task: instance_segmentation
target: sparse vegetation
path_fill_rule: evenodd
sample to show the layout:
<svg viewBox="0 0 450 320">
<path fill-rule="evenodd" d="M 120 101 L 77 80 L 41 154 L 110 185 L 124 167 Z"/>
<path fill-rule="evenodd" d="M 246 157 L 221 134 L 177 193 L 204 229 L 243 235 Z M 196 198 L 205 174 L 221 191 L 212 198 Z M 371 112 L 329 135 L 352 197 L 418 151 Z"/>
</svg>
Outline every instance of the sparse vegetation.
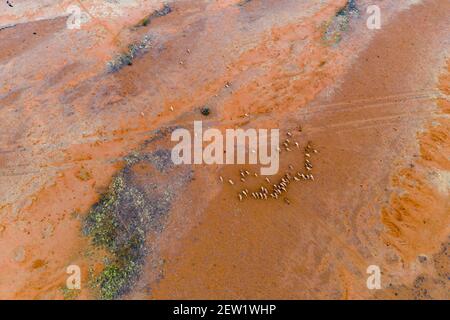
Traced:
<svg viewBox="0 0 450 320">
<path fill-rule="evenodd" d="M 155 10 L 153 13 L 146 17 L 141 20 L 136 26 L 137 27 L 141 27 L 149 25 L 153 19 L 164 16 L 172 12 L 172 8 L 167 4 L 164 4 L 163 8 L 159 10 Z"/>
<path fill-rule="evenodd" d="M 210 109 L 208 107 L 204 106 L 205 107 L 202 107 L 200 111 L 202 115 L 207 116 L 210 114 Z"/>
<path fill-rule="evenodd" d="M 244 6 L 253 0 L 242 0 L 238 2 L 237 5 L 240 6 Z"/>
<path fill-rule="evenodd" d="M 166 15 L 172 12 L 172 8 L 167 4 L 164 4 L 163 8 L 161 10 L 157 10 L 152 14 L 154 18 L 155 17 L 161 17 Z"/>
<path fill-rule="evenodd" d="M 333 18 L 329 21 L 323 23 L 322 26 L 323 34 L 322 39 L 326 45 L 334 45 L 339 43 L 342 39 L 342 33 L 348 30 L 351 18 L 359 15 L 359 11 L 356 4 L 356 0 L 349 0 L 345 6 L 339 10 Z"/>
<path fill-rule="evenodd" d="M 149 36 L 145 36 L 139 43 L 130 44 L 127 51 L 120 54 L 114 59 L 107 64 L 109 72 L 116 72 L 123 68 L 123 67 L 128 65 L 132 65 L 134 59 L 144 53 L 150 46 L 151 41 Z"/>
<path fill-rule="evenodd" d="M 81 290 L 77 289 L 68 289 L 65 285 L 60 288 L 60 289 L 63 295 L 64 300 L 75 300 L 78 296 L 80 294 Z"/>
<path fill-rule="evenodd" d="M 106 258 L 103 262 L 104 268 L 100 274 L 95 275 L 91 281 L 92 289 L 97 290 L 101 299 L 116 299 L 127 293 L 138 278 L 147 253 L 145 243 L 149 230 L 160 231 L 162 227 L 161 218 L 168 212 L 173 194 L 167 189 L 156 191 L 156 185 L 152 186 L 146 191 L 133 182 L 133 175 L 131 167 L 140 162 L 149 162 L 162 173 L 171 167 L 170 150 L 162 149 L 147 154 L 133 153 L 126 158 L 126 165 L 113 179 L 108 190 L 103 194 L 98 202 L 93 206 L 84 222 L 83 230 L 84 234 L 91 237 L 93 245 L 106 250 Z"/>
<path fill-rule="evenodd" d="M 138 24 L 142 26 L 147 26 L 150 22 L 150 18 L 148 17 L 145 18 Z"/>
<path fill-rule="evenodd" d="M 101 199 L 92 209 L 86 221 L 85 228 L 85 234 L 91 235 L 94 245 L 107 249 L 112 255 L 112 259 L 105 267 L 103 271 L 95 280 L 95 285 L 98 287 L 101 299 L 114 299 L 127 292 L 134 279 L 137 277 L 140 271 L 141 261 L 145 254 L 144 246 L 145 238 L 145 230 L 138 226 L 143 219 L 140 215 L 143 211 L 144 202 L 142 193 L 132 187 L 126 185 L 123 175 L 115 177 L 107 193 L 103 195 Z M 130 212 L 124 212 L 126 210 Z"/>
</svg>

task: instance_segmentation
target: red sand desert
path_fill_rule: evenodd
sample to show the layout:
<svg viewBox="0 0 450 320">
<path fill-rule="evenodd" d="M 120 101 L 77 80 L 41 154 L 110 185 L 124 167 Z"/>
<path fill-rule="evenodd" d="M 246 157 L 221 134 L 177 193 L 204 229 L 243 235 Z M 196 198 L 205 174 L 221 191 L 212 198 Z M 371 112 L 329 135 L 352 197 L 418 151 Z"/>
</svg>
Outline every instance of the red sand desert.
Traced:
<svg viewBox="0 0 450 320">
<path fill-rule="evenodd" d="M 450 173 L 449 143 L 450 79 L 450 2 L 441 0 L 403 1 L 386 0 L 376 1 L 381 13 L 381 28 L 367 28 L 369 0 L 345 1 L 251 0 L 99 1 L 13 0 L 0 2 L 0 137 L 0 299 L 449 299 Z M 193 122 L 202 120 L 204 127 L 220 129 L 279 128 L 281 142 L 289 139 L 288 147 L 281 145 L 279 173 L 268 180 L 258 174 L 260 165 L 227 165 L 213 164 L 173 165 L 170 160 L 171 132 L 177 128 L 192 129 Z M 257 200 L 249 197 L 239 201 L 238 192 L 269 187 L 289 172 L 304 169 L 305 153 L 311 153 L 313 180 L 292 181 L 279 199 Z M 67 266 L 80 266 L 81 289 L 67 289 Z M 369 289 L 367 268 L 373 264 L 381 269 L 381 289 Z M 75 13 L 66 11 L 72 4 L 83 14 L 79 28 L 70 28 Z M 209 115 L 199 112 L 207 106 Z"/>
</svg>

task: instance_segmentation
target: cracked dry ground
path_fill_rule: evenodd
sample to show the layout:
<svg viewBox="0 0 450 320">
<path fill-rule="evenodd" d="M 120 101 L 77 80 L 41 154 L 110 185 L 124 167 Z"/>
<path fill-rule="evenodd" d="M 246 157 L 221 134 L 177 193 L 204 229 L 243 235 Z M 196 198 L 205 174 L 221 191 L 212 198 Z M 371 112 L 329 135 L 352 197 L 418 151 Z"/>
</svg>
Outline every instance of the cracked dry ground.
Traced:
<svg viewBox="0 0 450 320">
<path fill-rule="evenodd" d="M 276 0 L 258 1 L 172 1 L 166 9 L 160 1 L 78 2 L 91 18 L 78 29 L 67 29 L 65 8 L 73 1 L 16 1 L 13 8 L 3 8 L 0 17 L 0 138 L 0 298 L 25 299 L 163 298 L 334 299 L 449 299 L 449 119 L 449 2 L 436 0 L 412 1 L 377 0 L 383 16 L 381 30 L 369 30 L 366 26 L 368 1 L 312 1 Z M 280 128 L 283 140 L 289 130 L 302 149 L 309 140 L 319 152 L 313 156 L 314 181 L 294 183 L 289 187 L 289 204 L 282 201 L 239 201 L 236 193 L 245 186 L 239 180 L 239 168 L 256 171 L 257 167 L 208 165 L 174 166 L 170 160 L 170 131 L 178 127 L 192 128 L 193 120 L 203 120 L 204 127 L 227 128 Z M 82 288 L 72 293 L 65 289 L 67 265 L 81 266 Z M 382 271 L 382 290 L 367 290 L 367 266 L 378 265 Z M 296 151 L 281 153 L 280 176 L 290 170 L 289 165 L 303 166 L 303 157 Z M 254 189 L 265 183 L 262 177 L 247 178 L 245 188 Z M 114 72 L 107 71 L 110 62 L 126 62 Z M 207 104 L 211 112 L 205 117 L 199 109 Z M 136 55 L 130 58 L 130 43 Z M 234 186 L 225 182 L 234 178 Z"/>
</svg>

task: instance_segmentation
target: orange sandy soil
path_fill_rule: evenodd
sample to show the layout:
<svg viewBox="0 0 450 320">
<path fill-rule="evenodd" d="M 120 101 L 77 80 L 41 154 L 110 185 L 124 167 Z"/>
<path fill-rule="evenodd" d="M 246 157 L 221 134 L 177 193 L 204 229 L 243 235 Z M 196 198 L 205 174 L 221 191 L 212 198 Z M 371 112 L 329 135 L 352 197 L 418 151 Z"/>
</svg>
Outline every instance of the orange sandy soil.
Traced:
<svg viewBox="0 0 450 320">
<path fill-rule="evenodd" d="M 125 5 L 102 1 L 82 1 L 82 7 L 91 17 L 79 30 L 66 29 L 66 7 L 78 1 L 14 1 L 14 9 L 1 2 L 0 29 L 0 137 L 0 299 L 63 299 L 67 265 L 76 264 L 82 268 L 82 290 L 75 298 L 92 300 L 97 294 L 87 285 L 90 273 L 102 271 L 102 254 L 81 233 L 82 220 L 124 165 L 124 157 L 139 149 L 171 148 L 170 134 L 153 140 L 159 129 L 175 125 L 191 127 L 193 120 L 204 120 L 204 127 L 231 128 L 280 128 L 283 138 L 289 130 L 302 147 L 309 139 L 319 151 L 313 158 L 315 181 L 296 184 L 288 191 L 289 205 L 281 201 L 238 201 L 236 194 L 245 186 L 238 180 L 240 166 L 192 166 L 194 180 L 176 190 L 177 196 L 163 222 L 162 229 L 148 234 L 148 252 L 141 276 L 124 299 L 246 298 L 251 299 L 358 299 L 362 298 L 423 299 L 448 299 L 450 209 L 449 113 L 450 109 L 449 2 L 436 0 L 412 1 L 378 1 L 382 11 L 382 29 L 367 30 L 365 9 L 370 1 L 357 1 L 361 16 L 352 20 L 337 44 L 323 40 L 324 26 L 347 1 L 254 0 L 239 6 L 237 1 L 171 1 L 173 12 L 142 27 L 132 27 L 160 6 L 160 1 L 130 1 Z M 106 63 L 146 34 L 151 36 L 151 50 L 116 73 L 106 73 Z M 169 189 L 174 182 L 151 167 L 138 164 L 131 168 L 138 186 L 156 182 Z M 367 290 L 367 267 L 374 264 L 382 269 L 382 290 Z M 302 166 L 303 158 L 297 150 L 281 153 L 280 175 L 289 170 L 288 165 Z M 246 180 L 245 188 L 257 188 L 265 180 L 256 177 Z M 211 108 L 211 115 L 203 117 L 198 108 L 206 104 Z M 219 181 L 219 175 L 236 181 L 234 186 Z"/>
</svg>

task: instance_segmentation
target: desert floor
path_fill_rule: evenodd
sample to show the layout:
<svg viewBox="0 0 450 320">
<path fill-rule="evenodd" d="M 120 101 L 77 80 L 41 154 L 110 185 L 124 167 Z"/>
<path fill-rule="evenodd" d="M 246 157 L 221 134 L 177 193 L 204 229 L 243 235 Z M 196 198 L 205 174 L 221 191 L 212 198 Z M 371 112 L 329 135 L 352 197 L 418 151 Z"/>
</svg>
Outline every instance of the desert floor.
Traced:
<svg viewBox="0 0 450 320">
<path fill-rule="evenodd" d="M 366 26 L 370 1 L 243 0 L 107 1 L 10 0 L 0 2 L 0 257 L 0 298 L 5 299 L 393 299 L 449 299 L 450 173 L 449 143 L 450 79 L 450 2 L 441 0 L 406 1 L 376 0 L 381 12 L 381 28 L 373 30 Z M 171 161 L 171 132 L 177 128 L 192 129 L 194 120 L 202 120 L 204 128 L 279 128 L 282 142 L 287 138 L 290 151 L 282 145 L 279 174 L 268 181 L 252 173 L 259 172 L 259 165 L 174 165 Z M 286 173 L 304 170 L 305 153 L 310 153 L 314 180 L 293 181 L 279 200 L 237 199 L 241 189 L 269 188 Z M 370 291 L 366 284 L 369 265 L 380 266 L 382 289 Z M 81 267 L 81 290 L 65 288 L 70 264 Z M 83 13 L 79 28 L 70 28 L 74 21 L 70 5 Z M 240 169 L 250 172 L 241 182 Z M 210 115 L 199 112 L 206 105 Z"/>
</svg>

